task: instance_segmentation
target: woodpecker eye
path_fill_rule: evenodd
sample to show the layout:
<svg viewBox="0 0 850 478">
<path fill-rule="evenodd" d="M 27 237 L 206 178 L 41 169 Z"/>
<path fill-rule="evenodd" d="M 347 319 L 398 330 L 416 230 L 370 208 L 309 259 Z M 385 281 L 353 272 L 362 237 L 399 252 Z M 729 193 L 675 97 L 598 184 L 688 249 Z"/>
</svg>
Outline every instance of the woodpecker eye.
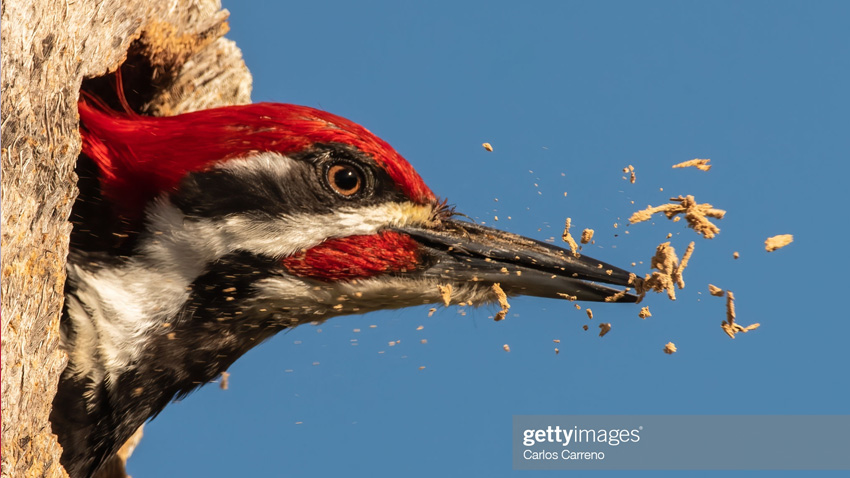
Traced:
<svg viewBox="0 0 850 478">
<path fill-rule="evenodd" d="M 345 197 L 352 197 L 362 190 L 365 182 L 362 171 L 358 168 L 348 163 L 336 163 L 327 168 L 327 181 L 331 188 L 337 193 Z"/>
</svg>

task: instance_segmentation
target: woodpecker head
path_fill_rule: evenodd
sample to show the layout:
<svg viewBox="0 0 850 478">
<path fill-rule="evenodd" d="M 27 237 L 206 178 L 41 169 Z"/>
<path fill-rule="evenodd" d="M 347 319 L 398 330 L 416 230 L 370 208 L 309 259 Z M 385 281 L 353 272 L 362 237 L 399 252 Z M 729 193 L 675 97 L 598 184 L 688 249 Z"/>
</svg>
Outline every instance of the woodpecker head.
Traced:
<svg viewBox="0 0 850 478">
<path fill-rule="evenodd" d="M 89 99 L 79 102 L 84 156 L 94 164 L 95 192 L 82 197 L 75 212 L 62 338 L 71 359 L 55 402 L 54 427 L 66 449 L 63 463 L 86 461 L 71 472 L 83 475 L 98 467 L 103 458 L 87 459 L 92 450 L 108 455 L 145 420 L 159 412 L 170 400 L 216 377 L 249 348 L 285 328 L 347 314 L 443 302 L 439 286 L 452 284 L 451 303 L 480 304 L 496 300 L 491 284 L 498 283 L 507 294 L 600 301 L 619 292 L 600 283 L 627 286 L 630 274 L 611 265 L 538 241 L 461 220 L 432 193 L 409 163 L 387 143 L 350 120 L 308 107 L 266 103 L 226 107 L 161 118 L 114 112 Z M 73 411 L 62 411 L 63 404 L 79 396 L 83 407 Z M 619 301 L 635 301 L 634 296 L 624 295 Z"/>
</svg>

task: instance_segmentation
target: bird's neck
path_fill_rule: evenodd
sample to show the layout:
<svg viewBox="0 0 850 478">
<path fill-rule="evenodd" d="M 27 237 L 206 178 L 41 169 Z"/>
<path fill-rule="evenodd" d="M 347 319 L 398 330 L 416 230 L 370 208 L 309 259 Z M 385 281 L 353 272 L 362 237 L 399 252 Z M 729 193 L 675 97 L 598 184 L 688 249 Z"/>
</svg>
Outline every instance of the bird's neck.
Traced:
<svg viewBox="0 0 850 478">
<path fill-rule="evenodd" d="M 61 378 L 51 418 L 63 449 L 63 463 L 82 463 L 79 470 L 69 470 L 71 476 L 86 476 L 117 449 L 141 424 L 158 413 L 171 401 L 216 378 L 247 350 L 290 324 L 284 317 L 262 312 L 251 300 L 251 283 L 259 278 L 253 271 L 266 269 L 259 259 L 245 254 L 231 254 L 195 270 L 184 261 L 178 265 L 146 252 L 110 263 L 91 254 L 75 253 L 69 258 L 65 313 L 62 323 L 62 342 L 69 356 L 69 363 Z"/>
</svg>

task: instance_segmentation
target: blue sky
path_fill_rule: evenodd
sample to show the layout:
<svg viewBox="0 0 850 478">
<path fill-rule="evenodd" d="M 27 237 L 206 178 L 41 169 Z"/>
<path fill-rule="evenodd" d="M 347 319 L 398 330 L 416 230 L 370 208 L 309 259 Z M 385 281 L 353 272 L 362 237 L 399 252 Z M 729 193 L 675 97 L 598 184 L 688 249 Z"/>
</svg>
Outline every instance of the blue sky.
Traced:
<svg viewBox="0 0 850 478">
<path fill-rule="evenodd" d="M 669 239 L 680 254 L 691 240 L 697 244 L 676 303 L 659 294 L 646 298 L 653 316 L 641 321 L 637 306 L 593 303 L 594 320 L 564 301 L 514 297 L 507 321 L 488 320 L 496 309 L 441 308 L 429 319 L 427 307 L 341 318 L 283 333 L 247 354 L 230 369 L 230 390 L 210 385 L 169 408 L 146 427 L 146 436 L 128 465 L 133 476 L 510 476 L 542 473 L 511 471 L 511 418 L 518 414 L 848 414 L 850 401 L 845 352 L 850 320 L 842 290 L 850 257 L 844 244 L 848 229 L 843 212 L 850 147 L 850 43 L 847 32 L 850 4 L 843 2 L 306 2 L 225 1 L 235 39 L 254 77 L 253 99 L 310 105 L 350 118 L 387 140 L 416 167 L 432 189 L 474 219 L 534 238 L 559 242 L 564 219 L 571 216 L 574 227 L 596 229 L 596 242 L 585 254 L 644 274 L 657 244 Z M 728 211 L 713 241 L 665 218 L 625 227 L 631 212 L 686 193 Z M 761 323 L 760 329 L 731 340 L 720 330 L 726 303 L 707 294 L 707 283 L 734 290 L 740 324 Z M 764 252 L 765 237 L 793 233 L 794 244 L 773 253 Z M 693 158 L 711 158 L 713 170 L 672 169 L 670 165 Z M 637 183 L 622 180 L 622 167 L 635 166 Z M 598 322 L 611 322 L 612 332 L 598 338 Z M 680 350 L 670 357 L 661 350 L 671 340 Z"/>
</svg>

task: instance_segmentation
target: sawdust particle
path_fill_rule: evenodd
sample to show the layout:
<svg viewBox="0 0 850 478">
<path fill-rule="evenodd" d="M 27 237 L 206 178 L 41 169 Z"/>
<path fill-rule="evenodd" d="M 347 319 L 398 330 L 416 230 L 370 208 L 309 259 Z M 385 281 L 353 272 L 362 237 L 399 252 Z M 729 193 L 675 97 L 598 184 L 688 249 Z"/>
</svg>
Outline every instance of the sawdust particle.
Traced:
<svg viewBox="0 0 850 478">
<path fill-rule="evenodd" d="M 448 284 L 444 285 L 437 285 L 442 299 L 445 306 L 449 306 L 450 305 L 452 290 L 452 284 Z"/>
<path fill-rule="evenodd" d="M 673 165 L 672 168 L 676 168 L 695 167 L 702 171 L 707 171 L 711 170 L 710 159 L 694 159 L 686 161 Z"/>
<path fill-rule="evenodd" d="M 646 209 L 633 213 L 629 220 L 630 224 L 646 221 L 650 219 L 655 213 L 662 213 L 666 215 L 668 219 L 674 219 L 679 214 L 683 214 L 688 223 L 688 226 L 708 239 L 712 239 L 721 230 L 717 226 L 708 220 L 708 218 L 722 219 L 727 211 L 716 209 L 709 203 L 697 204 L 693 195 L 684 196 L 669 199 L 674 202 L 658 206 L 648 206 Z"/>
<path fill-rule="evenodd" d="M 765 241 L 765 250 L 768 252 L 772 252 L 783 247 L 787 246 L 793 242 L 793 235 L 789 234 L 783 234 L 767 238 Z"/>
</svg>

